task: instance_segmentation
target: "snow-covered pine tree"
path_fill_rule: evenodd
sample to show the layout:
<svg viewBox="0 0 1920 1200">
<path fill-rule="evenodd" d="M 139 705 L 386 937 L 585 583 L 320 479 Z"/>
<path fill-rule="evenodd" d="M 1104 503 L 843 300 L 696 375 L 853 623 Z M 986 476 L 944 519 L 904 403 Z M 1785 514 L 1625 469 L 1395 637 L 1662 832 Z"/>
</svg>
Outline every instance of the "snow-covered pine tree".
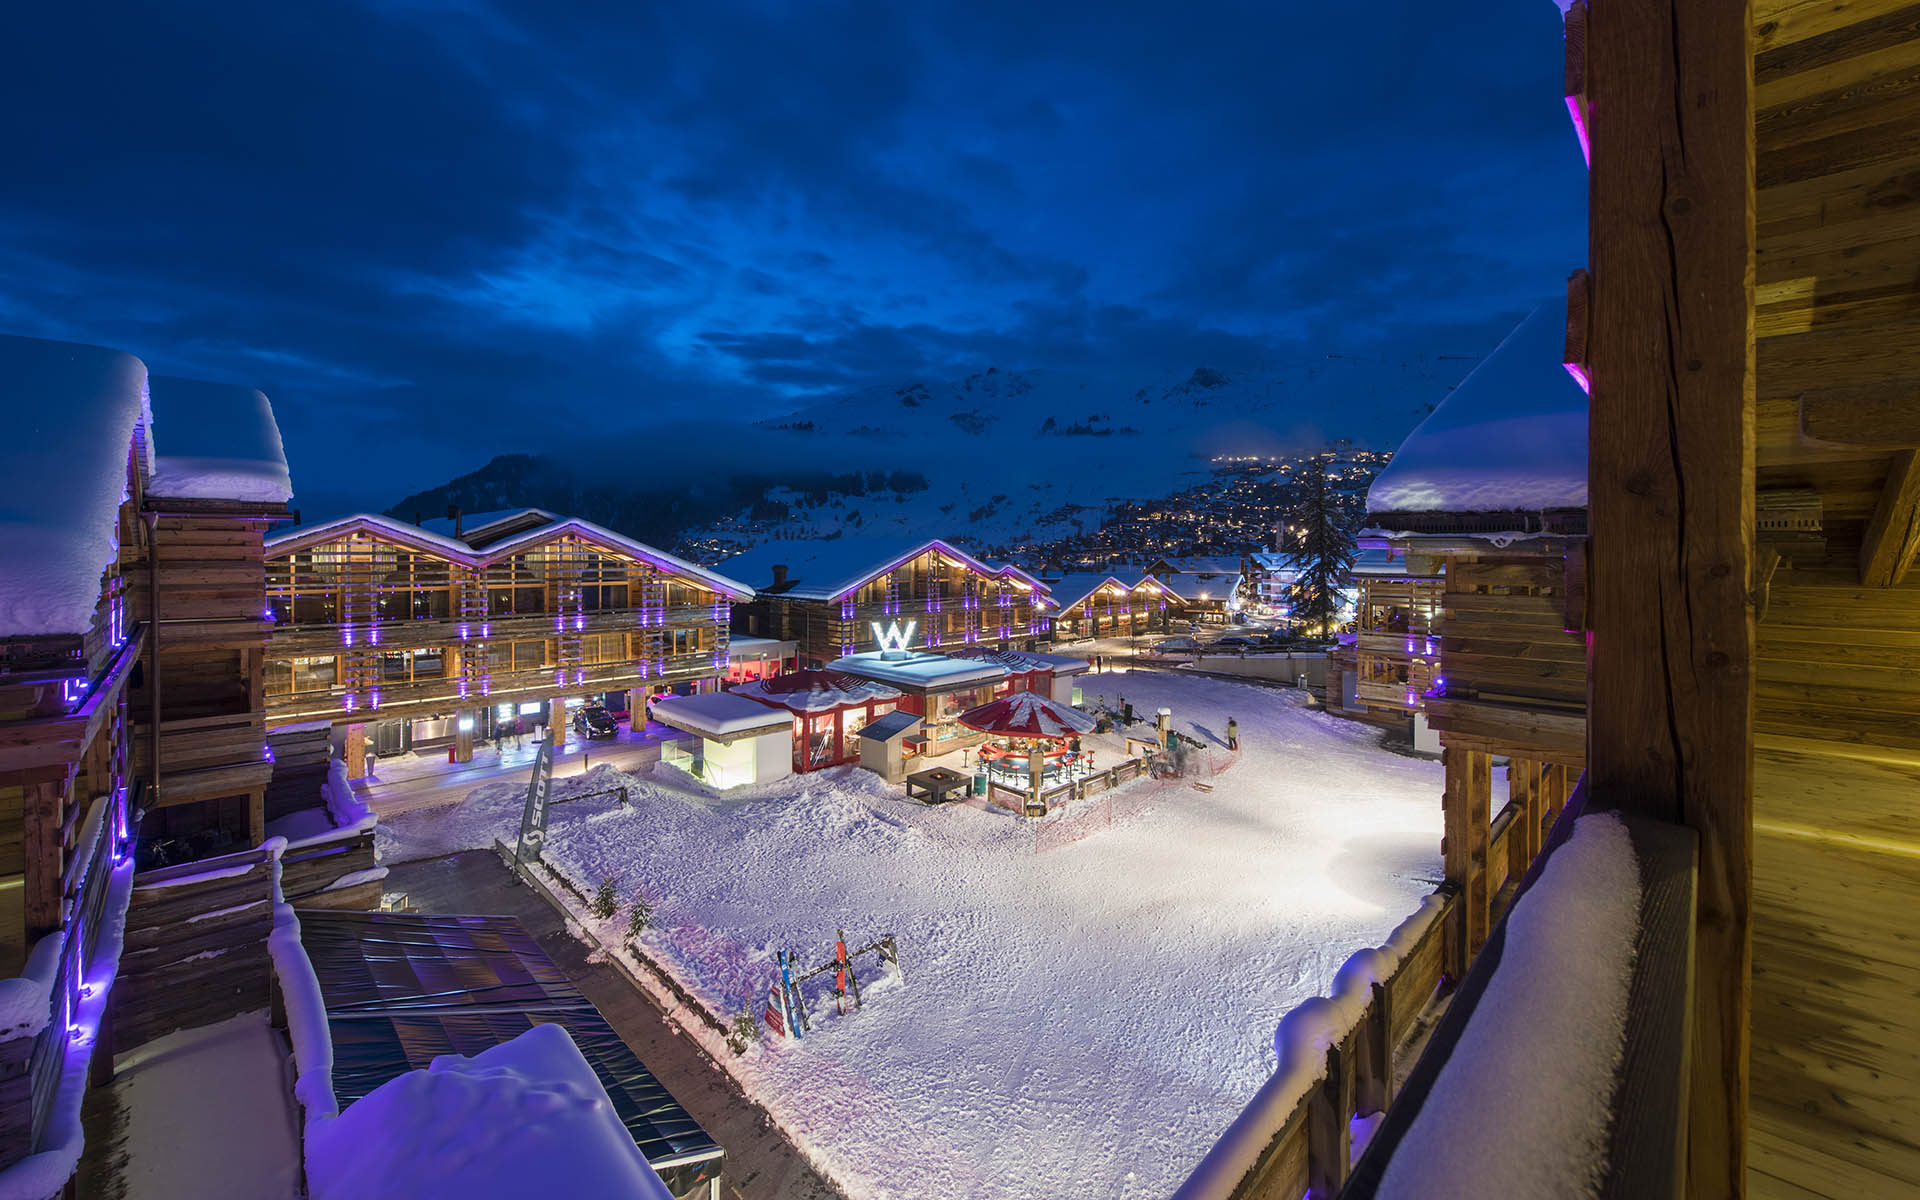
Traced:
<svg viewBox="0 0 1920 1200">
<path fill-rule="evenodd" d="M 1296 477 L 1296 500 L 1289 524 L 1288 545 L 1282 548 L 1298 575 L 1290 597 L 1294 615 L 1299 621 L 1325 632 L 1339 612 L 1342 593 L 1354 561 L 1353 518 L 1343 496 L 1333 487 L 1326 471 L 1331 454 L 1323 453 L 1310 458 Z"/>
</svg>

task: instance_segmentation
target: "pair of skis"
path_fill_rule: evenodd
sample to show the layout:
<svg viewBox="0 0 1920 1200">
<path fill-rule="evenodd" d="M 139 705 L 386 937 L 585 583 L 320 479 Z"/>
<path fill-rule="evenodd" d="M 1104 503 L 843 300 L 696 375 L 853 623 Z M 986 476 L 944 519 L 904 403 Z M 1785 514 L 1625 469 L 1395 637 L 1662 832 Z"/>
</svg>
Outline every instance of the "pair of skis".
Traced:
<svg viewBox="0 0 1920 1200">
<path fill-rule="evenodd" d="M 844 930 L 837 930 L 833 959 L 828 964 L 794 978 L 794 956 L 785 950 L 776 951 L 779 977 L 771 989 L 765 1017 L 769 1026 L 798 1040 L 811 1028 L 811 1019 L 798 983 L 829 970 L 835 972 L 834 989 L 836 1012 L 844 1016 L 846 999 L 850 994 L 856 1009 L 863 1005 L 859 983 L 846 943 Z"/>
</svg>

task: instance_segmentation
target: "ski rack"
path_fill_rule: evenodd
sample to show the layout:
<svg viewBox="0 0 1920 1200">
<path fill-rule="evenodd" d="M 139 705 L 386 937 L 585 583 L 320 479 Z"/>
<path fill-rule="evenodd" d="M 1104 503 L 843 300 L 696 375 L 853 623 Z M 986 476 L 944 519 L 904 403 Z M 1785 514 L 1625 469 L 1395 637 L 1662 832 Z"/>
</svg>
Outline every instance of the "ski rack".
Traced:
<svg viewBox="0 0 1920 1200">
<path fill-rule="evenodd" d="M 817 967 L 794 974 L 796 959 L 791 951 L 775 951 L 780 975 L 770 990 L 769 1010 L 773 1007 L 772 1000 L 777 997 L 781 1004 L 782 1016 L 788 1036 L 798 1039 L 811 1029 L 811 1017 L 799 986 L 805 981 L 826 973 L 844 971 L 846 983 L 845 994 L 850 994 L 857 1010 L 863 1003 L 854 962 L 861 955 L 875 953 L 899 970 L 897 944 L 893 934 L 884 934 L 869 944 L 851 951 L 847 950 L 845 930 L 838 930 L 833 957 Z"/>
</svg>

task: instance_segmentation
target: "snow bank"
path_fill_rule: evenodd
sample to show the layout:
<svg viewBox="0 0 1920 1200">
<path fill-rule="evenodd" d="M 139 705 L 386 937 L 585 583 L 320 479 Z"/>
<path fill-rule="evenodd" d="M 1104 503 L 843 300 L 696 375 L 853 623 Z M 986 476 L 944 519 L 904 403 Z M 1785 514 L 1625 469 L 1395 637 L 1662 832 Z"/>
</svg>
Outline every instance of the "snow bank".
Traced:
<svg viewBox="0 0 1920 1200">
<path fill-rule="evenodd" d="M 354 790 L 347 776 L 345 761 L 335 756 L 330 763 L 327 775 L 322 787 L 322 796 L 337 829 L 361 832 L 374 827 L 378 819 L 360 795 Z"/>
<path fill-rule="evenodd" d="M 331 1082 L 333 1055 L 323 996 L 315 971 L 300 939 L 300 925 L 291 905 L 275 901 L 273 927 L 269 937 L 269 950 L 283 999 L 296 1069 L 294 1096 L 303 1109 L 310 1139 L 314 1123 L 337 1115 L 339 1108 Z"/>
<path fill-rule="evenodd" d="M 133 432 L 146 416 L 147 371 L 140 359 L 106 348 L 0 335 L 0 410 L 9 416 L 8 436 L 0 444 L 0 589 L 0 637 L 86 633 L 92 625 L 103 570 L 118 554 L 116 513 L 126 493 L 126 470 Z"/>
<path fill-rule="evenodd" d="M 147 491 L 163 497 L 284 503 L 291 499 L 292 487 L 280 433 L 269 400 L 261 391 L 251 388 L 155 375 L 150 382 L 152 396 L 154 468 Z"/>
<path fill-rule="evenodd" d="M 464 1200 L 521 1200 L 526 1196 L 649 1197 L 665 1200 L 670 1196 L 615 1113 L 603 1087 L 563 1027 L 545 1023 L 475 1056 L 443 1055 L 426 1068 L 393 1078 L 334 1118 L 314 1123 L 307 1134 L 308 1176 L 312 1200 L 424 1200 L 428 1197 L 457 1196 Z"/>
<path fill-rule="evenodd" d="M 1417 910 L 1394 929 L 1383 946 L 1354 952 L 1336 973 L 1328 996 L 1309 998 L 1284 1015 L 1273 1037 L 1278 1065 L 1271 1077 L 1175 1194 L 1175 1200 L 1210 1200 L 1232 1196 L 1313 1086 L 1325 1075 L 1328 1049 L 1344 1039 L 1361 1021 L 1372 998 L 1372 985 L 1387 981 L 1437 919 L 1445 903 L 1439 894 L 1428 894 Z"/>
<path fill-rule="evenodd" d="M 58 970 L 62 939 L 55 934 L 41 937 L 30 953 L 21 976 L 0 981 L 0 1042 L 39 1033 L 49 1021 L 52 989 Z"/>
<path fill-rule="evenodd" d="M 1566 308 L 1564 296 L 1539 306 L 1412 432 L 1373 482 L 1366 504 L 1370 513 L 1415 512 L 1469 513 L 1579 508 L 1587 503 L 1587 394 L 1563 367 Z"/>
<path fill-rule="evenodd" d="M 1611 1099 L 1622 1049 L 1641 897 L 1637 862 L 1626 827 L 1610 813 L 1584 816 L 1507 918 L 1502 956 L 1471 1018 L 1388 1166 L 1377 1195 L 1432 1200 L 1487 1196 L 1595 1196 L 1604 1170 Z"/>
</svg>

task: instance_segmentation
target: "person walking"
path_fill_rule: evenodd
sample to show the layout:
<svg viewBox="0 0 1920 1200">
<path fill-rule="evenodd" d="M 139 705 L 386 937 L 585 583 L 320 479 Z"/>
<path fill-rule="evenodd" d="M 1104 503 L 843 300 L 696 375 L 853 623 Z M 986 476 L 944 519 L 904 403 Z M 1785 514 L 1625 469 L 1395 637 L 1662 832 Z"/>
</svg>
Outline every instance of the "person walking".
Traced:
<svg viewBox="0 0 1920 1200">
<path fill-rule="evenodd" d="M 1226 727 L 1228 746 L 1230 750 L 1236 752 L 1239 748 L 1238 729 L 1237 720 L 1230 717 Z"/>
</svg>

